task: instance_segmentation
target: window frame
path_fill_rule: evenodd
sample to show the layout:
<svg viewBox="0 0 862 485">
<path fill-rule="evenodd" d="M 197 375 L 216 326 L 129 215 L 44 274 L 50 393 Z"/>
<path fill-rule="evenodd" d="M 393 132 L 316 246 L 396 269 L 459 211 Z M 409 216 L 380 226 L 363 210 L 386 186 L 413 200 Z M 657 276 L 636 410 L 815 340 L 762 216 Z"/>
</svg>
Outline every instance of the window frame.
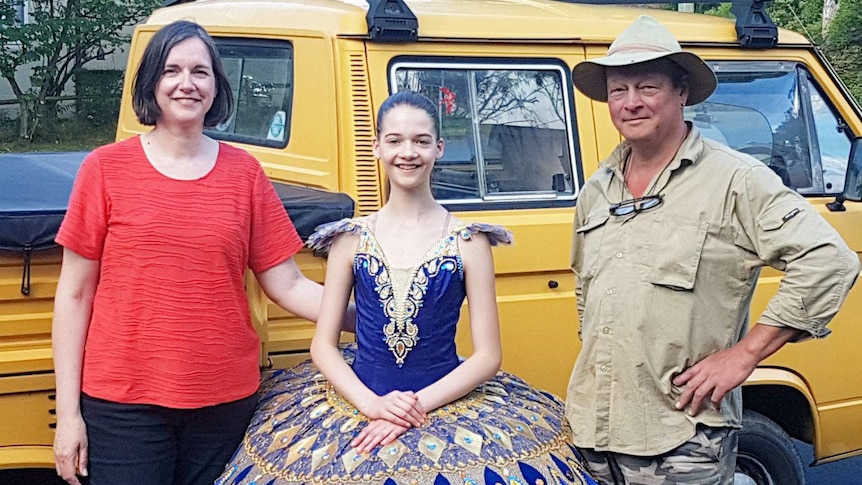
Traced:
<svg viewBox="0 0 862 485">
<path fill-rule="evenodd" d="M 296 90 L 295 80 L 296 58 L 296 50 L 293 42 L 288 39 L 267 39 L 244 37 L 217 36 L 213 38 L 217 47 L 224 45 L 233 45 L 244 48 L 250 48 L 271 47 L 286 50 L 289 56 L 289 77 L 290 87 L 288 99 L 282 106 L 285 112 L 284 141 L 274 140 L 247 135 L 223 132 L 213 128 L 206 128 L 205 133 L 212 138 L 221 141 L 242 143 L 248 145 L 279 149 L 286 148 L 290 142 L 292 128 L 294 99 Z M 231 117 L 235 118 L 238 112 L 239 97 L 237 95 L 234 100 L 234 107 Z M 232 90 L 236 91 L 241 88 L 231 85 Z"/>
<path fill-rule="evenodd" d="M 825 180 L 826 168 L 823 162 L 823 152 L 821 138 L 818 133 L 818 129 L 814 105 L 810 89 L 816 90 L 818 95 L 835 119 L 841 131 L 848 140 L 848 152 L 843 176 L 846 180 L 847 170 L 849 165 L 850 147 L 855 136 L 847 122 L 828 95 L 826 91 L 810 69 L 802 63 L 797 63 L 800 90 L 805 94 L 802 105 L 813 150 L 816 154 L 815 164 L 819 169 L 820 177 L 824 192 L 815 194 L 803 193 L 807 196 L 839 196 L 844 190 L 829 189 Z"/>
<path fill-rule="evenodd" d="M 461 211 L 502 210 L 513 208 L 536 208 L 569 207 L 575 206 L 584 179 L 582 164 L 582 158 L 578 136 L 571 69 L 560 59 L 548 58 L 459 57 L 443 56 L 411 56 L 405 55 L 392 58 L 388 66 L 388 93 L 395 94 L 398 85 L 397 75 L 398 69 L 407 69 L 460 70 L 469 73 L 488 70 L 553 71 L 559 74 L 564 105 L 566 140 L 570 156 L 572 182 L 572 194 L 563 195 L 557 193 L 529 192 L 482 195 L 482 187 L 478 198 L 462 199 L 438 199 L 439 203 L 448 209 Z M 479 184 L 485 186 L 485 162 L 482 152 L 481 139 L 477 140 L 478 132 L 473 130 L 473 142 L 477 158 L 483 162 L 474 161 Z M 471 94 L 471 100 L 475 98 L 475 86 L 472 82 L 469 87 Z M 474 115 L 475 105 L 471 102 L 471 120 L 475 119 Z"/>
</svg>

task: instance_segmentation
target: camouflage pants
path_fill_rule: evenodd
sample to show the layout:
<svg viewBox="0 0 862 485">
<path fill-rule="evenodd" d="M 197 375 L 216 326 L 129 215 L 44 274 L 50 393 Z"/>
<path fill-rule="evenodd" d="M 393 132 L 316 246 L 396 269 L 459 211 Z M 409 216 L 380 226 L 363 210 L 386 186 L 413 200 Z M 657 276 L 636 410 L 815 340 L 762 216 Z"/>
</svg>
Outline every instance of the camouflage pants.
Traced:
<svg viewBox="0 0 862 485">
<path fill-rule="evenodd" d="M 595 477 L 601 485 L 732 485 L 737 451 L 738 434 L 736 429 L 699 426 L 694 437 L 673 450 L 658 456 L 637 456 L 586 449 L 581 450 Z"/>
</svg>

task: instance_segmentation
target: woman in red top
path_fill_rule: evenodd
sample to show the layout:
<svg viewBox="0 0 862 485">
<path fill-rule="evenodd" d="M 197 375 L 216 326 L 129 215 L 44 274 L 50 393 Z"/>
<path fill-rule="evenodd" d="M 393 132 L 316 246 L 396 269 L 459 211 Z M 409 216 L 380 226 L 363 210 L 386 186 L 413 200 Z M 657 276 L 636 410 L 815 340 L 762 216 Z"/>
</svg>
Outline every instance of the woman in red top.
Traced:
<svg viewBox="0 0 862 485">
<path fill-rule="evenodd" d="M 303 245 L 259 163 L 249 153 L 206 137 L 203 130 L 229 119 L 233 106 L 233 95 L 212 38 L 196 23 L 181 21 L 162 27 L 148 45 L 134 81 L 134 108 L 140 122 L 154 128 L 143 135 L 95 149 L 82 164 L 57 241 L 64 247 L 63 264 L 55 300 L 53 338 L 57 391 L 57 428 L 54 448 L 57 472 L 70 484 L 79 484 L 78 476 L 90 475 L 90 484 L 212 484 L 237 446 L 253 412 L 259 380 L 258 362 L 259 342 L 250 315 L 242 278 L 247 268 L 253 271 L 266 294 L 276 303 L 300 317 L 316 321 L 323 288 L 303 276 L 292 257 Z"/>
</svg>

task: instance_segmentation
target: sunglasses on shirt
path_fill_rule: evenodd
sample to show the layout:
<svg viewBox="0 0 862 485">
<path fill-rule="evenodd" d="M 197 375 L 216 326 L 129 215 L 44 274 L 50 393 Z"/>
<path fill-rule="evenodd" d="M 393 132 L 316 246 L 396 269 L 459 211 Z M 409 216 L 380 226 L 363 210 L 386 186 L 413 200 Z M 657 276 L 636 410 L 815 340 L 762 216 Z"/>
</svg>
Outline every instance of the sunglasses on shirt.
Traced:
<svg viewBox="0 0 862 485">
<path fill-rule="evenodd" d="M 635 214 L 644 211 L 660 206 L 663 201 L 663 195 L 659 194 L 655 194 L 633 199 L 626 200 L 609 205 L 609 210 L 610 214 L 616 216 L 623 216 L 631 214 Z"/>
</svg>

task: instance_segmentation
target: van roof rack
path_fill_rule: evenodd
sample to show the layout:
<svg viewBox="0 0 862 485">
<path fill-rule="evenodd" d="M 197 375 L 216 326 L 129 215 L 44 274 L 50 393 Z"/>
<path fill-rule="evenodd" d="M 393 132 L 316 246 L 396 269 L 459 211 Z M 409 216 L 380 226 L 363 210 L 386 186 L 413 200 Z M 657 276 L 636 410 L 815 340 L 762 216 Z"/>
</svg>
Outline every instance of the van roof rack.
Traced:
<svg viewBox="0 0 862 485">
<path fill-rule="evenodd" d="M 377 42 L 412 42 L 418 39 L 418 19 L 404 0 L 367 0 L 369 5 L 366 18 L 370 40 Z M 778 41 L 777 27 L 766 12 L 766 6 L 773 0 L 732 0 L 731 10 L 736 18 L 736 29 L 738 42 L 742 48 L 763 49 L 774 47 Z M 673 4 L 687 3 L 692 4 L 714 4 L 716 1 L 689 1 L 637 0 L 633 1 L 611 0 L 555 0 L 559 2 L 604 5 Z M 163 6 L 167 7 L 195 0 L 163 0 Z"/>
<path fill-rule="evenodd" d="M 777 27 L 766 12 L 766 6 L 773 0 L 731 0 L 731 10 L 736 18 L 736 30 L 738 42 L 742 48 L 763 49 L 774 47 L 778 41 Z M 712 4 L 725 2 L 705 1 L 688 1 L 678 0 L 674 1 L 654 0 L 622 1 L 618 0 L 556 0 L 568 3 L 596 4 L 601 5 L 627 5 L 650 4 Z"/>
<path fill-rule="evenodd" d="M 403 0 L 367 0 L 369 6 L 366 18 L 368 29 L 368 34 L 371 40 L 377 42 L 410 42 L 418 40 L 418 19 Z M 195 0 L 163 0 L 163 8 L 190 2 Z"/>
<path fill-rule="evenodd" d="M 418 19 L 403 0 L 368 0 L 369 7 L 366 17 L 370 39 L 377 42 L 409 42 L 416 41 L 418 37 Z"/>
</svg>

